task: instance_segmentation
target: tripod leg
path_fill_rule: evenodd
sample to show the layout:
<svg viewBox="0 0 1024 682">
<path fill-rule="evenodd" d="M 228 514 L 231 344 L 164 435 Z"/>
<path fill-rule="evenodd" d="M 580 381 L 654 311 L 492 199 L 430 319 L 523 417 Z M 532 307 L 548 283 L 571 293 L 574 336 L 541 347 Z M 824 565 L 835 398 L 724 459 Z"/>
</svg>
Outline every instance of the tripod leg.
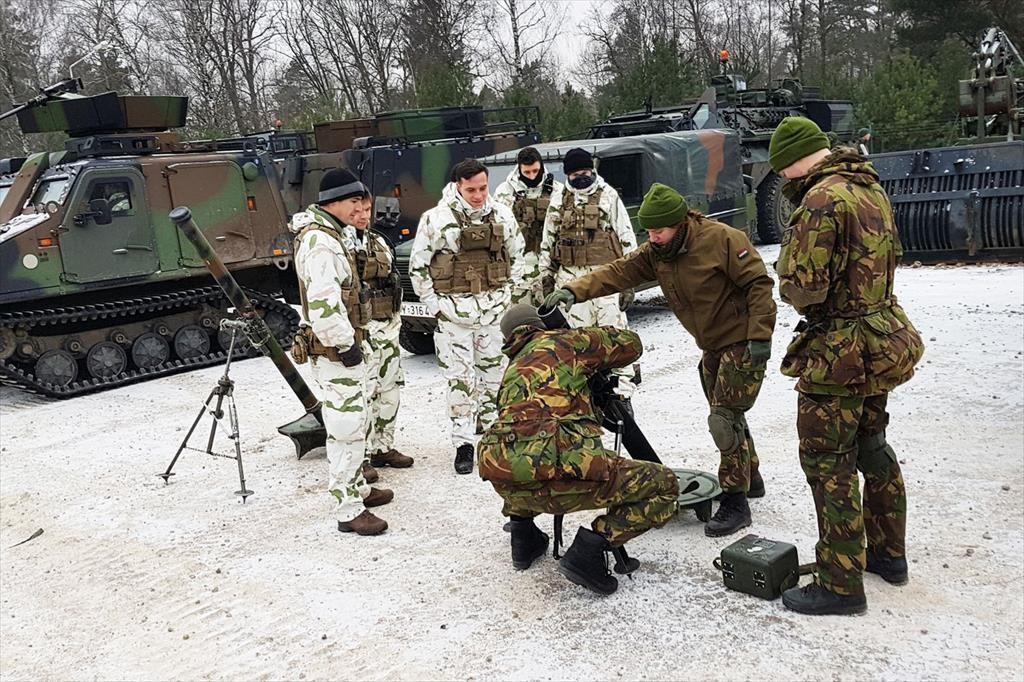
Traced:
<svg viewBox="0 0 1024 682">
<path fill-rule="evenodd" d="M 235 458 L 237 463 L 240 482 L 240 490 L 235 494 L 241 496 L 244 505 L 246 498 L 254 492 L 246 488 L 243 468 L 239 429 L 236 409 L 233 394 L 229 394 L 228 405 L 231 429 L 231 438 L 234 442 L 235 452 Z"/>
<path fill-rule="evenodd" d="M 177 460 L 184 449 L 202 417 L 205 413 L 213 397 L 217 391 L 216 387 L 210 394 L 199 411 L 193 423 L 185 436 L 167 469 L 164 473 L 158 474 L 167 484 L 170 476 L 173 476 L 172 470 Z"/>
<path fill-rule="evenodd" d="M 222 406 L 225 394 L 223 386 L 219 385 L 213 389 L 213 393 L 217 394 L 217 402 L 213 412 L 213 419 L 209 436 L 206 452 L 212 455 L 215 436 L 219 421 L 223 416 Z"/>
</svg>

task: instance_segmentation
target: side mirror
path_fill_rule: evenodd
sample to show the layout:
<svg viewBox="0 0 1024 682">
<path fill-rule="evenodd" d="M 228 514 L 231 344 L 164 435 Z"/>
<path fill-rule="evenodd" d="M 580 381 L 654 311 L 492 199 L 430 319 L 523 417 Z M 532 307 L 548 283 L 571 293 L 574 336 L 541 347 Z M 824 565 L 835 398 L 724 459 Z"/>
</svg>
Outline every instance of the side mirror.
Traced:
<svg viewBox="0 0 1024 682">
<path fill-rule="evenodd" d="M 104 198 L 90 199 L 89 206 L 92 216 L 97 225 L 106 225 L 112 223 L 112 214 L 110 202 Z"/>
</svg>

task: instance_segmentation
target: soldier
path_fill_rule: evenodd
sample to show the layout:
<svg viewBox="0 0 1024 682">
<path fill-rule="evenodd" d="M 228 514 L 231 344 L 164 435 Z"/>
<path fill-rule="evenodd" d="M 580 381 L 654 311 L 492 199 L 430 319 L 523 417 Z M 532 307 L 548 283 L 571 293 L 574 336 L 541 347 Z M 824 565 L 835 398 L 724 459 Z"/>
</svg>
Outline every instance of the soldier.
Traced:
<svg viewBox="0 0 1024 682">
<path fill-rule="evenodd" d="M 676 513 L 679 483 L 671 470 L 660 464 L 623 458 L 602 446 L 601 417 L 596 413 L 588 379 L 597 373 L 632 364 L 644 350 L 636 332 L 610 327 L 545 330 L 535 307 L 518 303 L 510 308 L 500 323 L 505 340 L 503 351 L 511 360 L 502 380 L 498 421 L 480 439 L 479 473 L 504 500 L 503 514 L 510 517 L 513 568 L 527 569 L 547 548 L 548 538 L 533 522 L 540 513 L 561 514 L 584 510 L 608 508 L 591 523 L 591 528 L 580 527 L 573 542 L 559 562 L 559 569 L 569 580 L 601 594 L 610 594 L 617 589 L 617 579 L 609 574 L 604 554 L 650 529 L 663 526 Z M 630 573 L 640 564 L 631 559 Z"/>
<path fill-rule="evenodd" d="M 354 253 L 345 246 L 344 225 L 354 223 L 363 209 L 363 198 L 368 195 L 367 189 L 346 169 L 332 169 L 321 178 L 317 203 L 292 216 L 289 228 L 295 235 L 295 263 L 305 323 L 300 329 L 296 342 L 310 358 L 313 376 L 321 391 L 329 468 L 328 490 L 337 500 L 338 531 L 374 536 L 387 530 L 387 523 L 367 509 L 389 503 L 393 498 L 392 490 L 372 488 L 366 483 L 361 466 L 364 458 L 366 429 L 365 368 L 361 346 L 365 326 L 369 320 L 368 306 L 361 300 L 361 286 Z"/>
<path fill-rule="evenodd" d="M 345 234 L 349 246 L 354 250 L 363 286 L 368 292 L 371 310 L 363 345 L 364 362 L 366 370 L 367 420 L 366 457 L 364 464 L 364 475 L 370 483 L 378 477 L 375 467 L 409 468 L 415 460 L 394 449 L 394 436 L 401 389 L 404 384 L 404 373 L 401 365 L 398 339 L 401 325 L 400 307 L 402 294 L 400 277 L 394 267 L 394 254 L 386 239 L 371 227 L 372 201 L 368 194 L 363 200 L 362 211 L 353 226 L 347 226 Z"/>
<path fill-rule="evenodd" d="M 829 149 L 827 138 L 811 120 L 788 116 L 777 129 L 770 142 L 770 164 L 779 175 L 791 180 L 785 191 L 796 206 L 783 239 L 777 267 L 781 297 L 804 316 L 782 363 L 783 374 L 797 378 L 800 462 L 812 491 L 818 519 L 817 574 L 813 583 L 785 591 L 783 601 L 788 608 L 804 614 L 852 614 L 866 611 L 862 571 L 874 572 L 893 585 L 909 581 L 905 555 L 906 493 L 897 457 L 886 441 L 888 391 L 910 379 L 923 352 L 922 340 L 893 295 L 893 278 L 901 250 L 890 203 L 870 162 L 850 148 Z M 863 511 L 857 469 L 864 475 Z"/>
<path fill-rule="evenodd" d="M 628 213 L 617 192 L 596 173 L 592 156 L 585 149 L 573 148 L 564 157 L 563 168 L 567 181 L 559 202 L 551 204 L 546 218 L 539 262 L 541 276 L 546 279 L 548 288 L 562 285 L 636 250 L 636 239 Z M 611 326 L 627 329 L 627 318 L 619 303 L 619 296 L 611 295 L 593 299 L 567 310 L 566 318 L 574 327 Z M 616 392 L 628 400 L 635 389 L 632 369 L 623 367 L 615 370 L 619 380 Z"/>
<path fill-rule="evenodd" d="M 522 280 L 524 242 L 510 209 L 493 201 L 488 193 L 488 169 L 476 159 L 466 159 L 455 166 L 438 206 L 423 213 L 410 255 L 410 277 L 417 296 L 437 318 L 438 327 L 434 337 L 438 360 L 448 382 L 448 409 L 456 453 L 454 465 L 457 474 L 468 474 L 473 470 L 474 440 L 497 416 L 496 398 L 505 362 L 501 349 L 500 319 L 510 303 L 513 288 Z"/>
<path fill-rule="evenodd" d="M 524 272 L 523 290 L 514 293 L 514 299 L 539 304 L 543 299 L 544 292 L 540 272 L 540 252 L 546 218 L 550 207 L 560 205 L 564 186 L 555 179 L 552 173 L 546 171 L 539 153 L 534 147 L 525 147 L 518 153 L 516 166 L 505 181 L 495 190 L 494 200 L 511 208 L 525 241 Z"/>
<path fill-rule="evenodd" d="M 705 534 L 712 537 L 728 535 L 752 524 L 747 497 L 762 497 L 765 492 L 754 445 L 745 416 L 759 393 L 770 352 L 777 307 L 772 297 L 773 281 L 745 233 L 692 211 L 678 191 L 656 182 L 647 193 L 637 215 L 640 225 L 646 229 L 650 240 L 633 253 L 568 284 L 548 297 L 544 305 L 573 304 L 632 288 L 656 278 L 673 312 L 703 352 L 698 369 L 702 387 L 710 406 L 709 429 L 720 454 L 719 480 L 724 493 L 714 517 L 705 525 Z"/>
</svg>

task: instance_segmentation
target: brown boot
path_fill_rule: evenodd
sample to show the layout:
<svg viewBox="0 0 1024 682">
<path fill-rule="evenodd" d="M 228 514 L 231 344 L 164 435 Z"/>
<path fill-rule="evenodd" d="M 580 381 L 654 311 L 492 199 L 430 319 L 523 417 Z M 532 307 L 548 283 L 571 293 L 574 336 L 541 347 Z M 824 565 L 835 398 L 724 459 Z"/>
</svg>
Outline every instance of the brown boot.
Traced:
<svg viewBox="0 0 1024 682">
<path fill-rule="evenodd" d="M 370 459 L 371 464 L 376 467 L 380 467 L 389 466 L 395 468 L 407 468 L 412 466 L 414 462 L 414 458 L 404 455 L 393 448 L 385 452 L 379 452 L 372 455 Z"/>
<path fill-rule="evenodd" d="M 382 534 L 388 527 L 387 522 L 379 518 L 366 509 L 361 514 L 347 522 L 338 521 L 338 530 L 341 532 L 353 532 L 365 536 Z"/>
<path fill-rule="evenodd" d="M 371 488 L 371 492 L 362 500 L 365 507 L 375 507 L 384 505 L 389 503 L 393 500 L 394 494 L 392 490 L 388 489 L 383 489 Z"/>
<path fill-rule="evenodd" d="M 375 468 L 368 463 L 364 462 L 362 466 L 362 473 L 365 481 L 369 484 L 376 483 L 379 479 L 379 474 Z"/>
</svg>

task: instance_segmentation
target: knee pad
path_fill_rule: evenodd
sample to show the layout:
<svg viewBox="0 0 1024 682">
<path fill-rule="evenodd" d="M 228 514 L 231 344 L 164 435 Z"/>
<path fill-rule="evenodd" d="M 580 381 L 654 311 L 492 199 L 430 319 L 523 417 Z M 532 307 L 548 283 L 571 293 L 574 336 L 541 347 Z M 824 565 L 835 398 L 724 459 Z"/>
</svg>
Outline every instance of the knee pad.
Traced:
<svg viewBox="0 0 1024 682">
<path fill-rule="evenodd" d="M 729 453 L 738 447 L 741 442 L 743 427 L 737 420 L 733 412 L 727 408 L 717 407 L 712 407 L 708 420 L 709 430 L 716 446 L 722 453 Z"/>
<path fill-rule="evenodd" d="M 857 445 L 857 467 L 862 473 L 869 474 L 887 471 L 891 465 L 897 461 L 895 453 L 886 440 L 885 432 L 883 431 L 874 435 L 860 438 Z"/>
</svg>

